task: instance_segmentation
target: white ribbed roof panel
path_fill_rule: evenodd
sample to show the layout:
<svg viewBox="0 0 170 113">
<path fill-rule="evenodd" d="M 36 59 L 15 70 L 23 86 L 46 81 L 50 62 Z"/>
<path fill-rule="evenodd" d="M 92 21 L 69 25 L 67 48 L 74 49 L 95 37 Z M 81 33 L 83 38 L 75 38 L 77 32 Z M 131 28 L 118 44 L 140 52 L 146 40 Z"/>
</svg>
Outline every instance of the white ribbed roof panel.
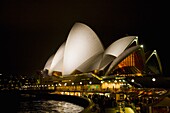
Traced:
<svg viewBox="0 0 170 113">
<path fill-rule="evenodd" d="M 58 63 L 54 66 L 52 71 L 55 71 L 62 72 L 63 68 L 63 57 L 62 60 L 61 58 L 59 62 L 58 60 Z"/>
<path fill-rule="evenodd" d="M 46 63 L 44 67 L 44 70 L 47 69 L 49 70 L 53 59 L 54 58 L 54 54 L 51 56 L 50 56 Z"/>
<path fill-rule="evenodd" d="M 72 28 L 68 36 L 68 40 L 67 38 L 65 49 L 63 63 L 64 70 L 63 71 L 63 75 L 68 75 L 70 74 L 83 63 L 88 59 L 95 55 L 104 51 L 104 49 L 102 44 L 98 37 L 93 30 L 86 25 L 81 23 L 75 23 L 75 24 Z"/>
<path fill-rule="evenodd" d="M 138 46 L 134 46 L 129 48 L 122 53 L 115 59 L 114 59 L 109 68 L 105 74 L 106 75 L 108 75 L 115 66 L 119 64 L 117 63 L 119 63 L 124 59 L 130 54 L 140 48 L 142 47 L 139 45 Z"/>
<path fill-rule="evenodd" d="M 119 39 L 111 44 L 105 51 L 105 54 L 109 54 L 114 56 L 117 57 L 132 43 L 135 38 L 138 38 L 135 36 L 129 36 Z"/>
<path fill-rule="evenodd" d="M 61 71 L 62 64 L 61 60 L 62 61 L 64 53 L 65 45 L 65 41 L 59 48 L 55 54 L 55 55 L 52 62 L 49 70 L 49 74 L 53 71 Z"/>
<path fill-rule="evenodd" d="M 102 60 L 100 64 L 100 68 L 98 69 L 102 70 L 108 65 L 115 59 L 115 57 L 111 55 L 105 55 Z"/>
<path fill-rule="evenodd" d="M 85 61 L 87 62 L 85 62 L 76 69 L 82 72 L 88 72 L 96 70 L 98 70 L 100 65 L 101 59 L 102 61 L 103 52 L 100 54 L 94 55 L 94 56 L 87 60 Z"/>
</svg>

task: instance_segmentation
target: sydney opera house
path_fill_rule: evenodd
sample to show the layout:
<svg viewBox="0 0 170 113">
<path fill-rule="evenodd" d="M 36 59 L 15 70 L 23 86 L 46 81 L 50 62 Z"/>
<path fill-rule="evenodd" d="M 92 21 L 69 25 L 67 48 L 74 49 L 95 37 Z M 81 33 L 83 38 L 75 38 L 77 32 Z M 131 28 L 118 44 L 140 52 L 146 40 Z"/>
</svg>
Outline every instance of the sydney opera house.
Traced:
<svg viewBox="0 0 170 113">
<path fill-rule="evenodd" d="M 125 87 L 133 87 L 125 81 L 127 77 L 138 77 L 153 76 L 162 75 L 162 68 L 160 60 L 156 50 L 150 51 L 145 51 L 143 46 L 138 41 L 138 36 L 126 36 L 119 39 L 115 41 L 109 46 L 105 48 L 97 35 L 90 27 L 82 23 L 77 22 L 73 26 L 68 35 L 67 40 L 63 43 L 61 45 L 56 52 L 50 56 L 45 65 L 43 71 L 43 75 L 47 77 L 53 77 L 52 81 L 56 86 L 57 91 L 74 91 L 74 93 L 77 91 L 107 91 L 107 90 L 111 91 L 115 91 Z"/>
</svg>

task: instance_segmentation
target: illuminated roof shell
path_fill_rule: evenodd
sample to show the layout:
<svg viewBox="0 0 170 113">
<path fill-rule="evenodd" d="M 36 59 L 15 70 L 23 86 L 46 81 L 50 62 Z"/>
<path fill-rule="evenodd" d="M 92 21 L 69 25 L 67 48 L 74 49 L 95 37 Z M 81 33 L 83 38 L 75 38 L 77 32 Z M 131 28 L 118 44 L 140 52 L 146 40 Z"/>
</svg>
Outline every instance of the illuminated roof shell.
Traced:
<svg viewBox="0 0 170 113">
<path fill-rule="evenodd" d="M 55 54 L 54 54 L 50 56 L 46 63 L 44 67 L 44 70 L 47 69 L 49 70 L 52 62 Z"/>
<path fill-rule="evenodd" d="M 135 36 L 126 36 L 128 37 L 121 38 L 111 44 L 105 51 L 105 55 L 109 54 L 110 55 L 117 57 L 131 44 L 133 44 L 131 43 L 135 40 L 134 39 L 138 38 Z"/>
<path fill-rule="evenodd" d="M 138 37 L 136 36 L 127 36 L 122 38 L 121 38 L 112 43 L 105 51 L 103 57 L 102 61 L 100 65 L 100 69 L 102 70 L 110 63 L 114 60 L 114 58 L 118 57 L 123 51 L 135 41 L 137 42 L 138 41 Z"/>
<path fill-rule="evenodd" d="M 81 65 L 76 69 L 82 72 L 88 72 L 96 70 L 99 70 L 99 67 L 102 59 L 103 53 L 103 52 L 99 54 L 93 56 Z"/>
<path fill-rule="evenodd" d="M 75 23 L 70 32 L 66 41 L 60 47 L 57 52 L 48 59 L 44 67 L 44 69 L 48 69 L 49 71 L 49 76 L 53 71 L 57 71 L 62 73 L 62 75 L 70 75 L 77 71 L 78 72 L 82 72 L 86 73 L 96 70 L 104 70 L 106 66 L 108 68 L 106 71 L 105 75 L 109 75 L 111 71 L 113 71 L 116 66 L 129 55 L 139 49 L 143 49 L 141 45 L 138 45 L 138 37 L 136 36 L 128 36 L 121 38 L 114 42 L 105 50 L 104 50 L 103 46 L 98 37 L 93 30 L 86 25 L 81 23 Z M 159 67 L 161 71 L 162 73 L 162 69 L 159 57 L 156 55 L 158 61 Z M 146 63 L 144 59 L 145 64 L 146 64 L 152 55 L 146 60 Z M 145 53 L 141 53 L 142 58 L 145 59 L 143 57 Z M 133 42 L 136 42 L 136 46 L 132 45 Z"/>
<path fill-rule="evenodd" d="M 49 74 L 53 73 L 51 72 L 54 71 L 60 71 L 61 72 L 62 71 L 63 59 L 64 52 L 65 46 L 65 41 L 60 47 L 55 54 L 53 59 L 49 70 Z"/>
<path fill-rule="evenodd" d="M 63 64 L 64 69 L 62 74 L 64 75 L 68 75 L 72 73 L 75 70 L 82 64 L 87 60 L 93 56 L 100 53 L 104 52 L 104 49 L 102 44 L 98 37 L 93 30 L 84 24 L 80 23 L 76 23 L 72 28 L 69 34 L 66 42 L 64 55 Z"/>
<path fill-rule="evenodd" d="M 121 53 L 123 54 L 121 54 L 115 59 L 114 59 L 109 68 L 105 74 L 106 75 L 108 75 L 113 68 L 117 65 L 119 64 L 117 63 L 119 63 L 130 54 L 135 51 L 139 49 L 143 50 L 143 49 L 139 44 L 138 46 L 134 46 L 125 50 L 125 51 Z M 144 55 L 144 52 L 143 53 Z"/>
</svg>

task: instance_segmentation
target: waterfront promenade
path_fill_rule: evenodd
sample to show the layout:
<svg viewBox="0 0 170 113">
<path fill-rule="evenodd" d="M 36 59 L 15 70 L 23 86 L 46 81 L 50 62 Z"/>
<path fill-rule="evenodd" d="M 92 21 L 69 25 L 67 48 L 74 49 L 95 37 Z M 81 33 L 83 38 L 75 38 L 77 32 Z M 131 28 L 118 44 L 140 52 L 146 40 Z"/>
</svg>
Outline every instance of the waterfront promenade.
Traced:
<svg viewBox="0 0 170 113">
<path fill-rule="evenodd" d="M 75 103 L 76 104 L 84 107 L 86 110 L 80 113 L 150 113 L 148 107 L 150 104 L 155 103 L 153 100 L 148 100 L 148 102 L 147 102 L 144 100 L 140 100 L 140 98 L 130 98 L 130 100 L 126 100 L 118 101 L 114 100 L 114 98 L 109 97 L 102 95 L 95 94 L 93 95 L 85 95 L 81 96 L 67 95 L 53 94 L 51 90 L 43 90 L 45 91 L 39 90 L 8 90 L 2 91 L 1 89 L 0 93 L 1 101 L 2 108 L 6 110 L 5 108 L 8 106 L 11 106 L 11 109 L 6 109 L 9 110 L 17 110 L 19 103 L 19 101 L 26 100 L 35 100 L 44 98 L 47 99 L 52 100 L 50 99 L 59 100 L 64 100 L 67 102 Z M 100 112 L 93 110 L 93 109 L 98 106 L 100 110 Z M 163 96 L 169 96 L 170 93 L 168 92 Z M 146 105 L 141 105 L 141 104 L 145 104 Z M 163 97 L 160 98 L 160 99 L 161 100 Z M 165 112 L 163 113 L 167 113 L 169 112 Z"/>
<path fill-rule="evenodd" d="M 6 90 L 2 91 L 2 89 L 0 92 L 1 104 L 4 111 L 8 112 L 14 111 L 12 112 L 18 111 L 19 105 L 20 107 L 20 102 L 24 100 L 25 101 L 29 101 L 42 99 L 55 100 L 70 102 L 84 107 L 86 109 L 80 113 L 116 113 L 121 109 L 117 109 L 116 107 L 109 106 L 110 102 L 109 101 L 107 106 L 100 107 L 100 112 L 95 111 L 91 110 L 94 109 L 97 103 L 93 103 L 96 102 L 96 101 L 86 97 L 78 96 L 65 95 L 51 94 L 52 91 L 50 90 L 46 90 L 42 91 L 38 90 Z M 10 110 L 5 108 L 9 106 L 11 106 Z M 105 107 L 106 107 L 103 112 L 102 108 Z M 127 111 L 126 108 L 125 110 Z M 133 113 L 132 111 L 131 113 Z M 8 100 L 10 101 L 7 101 Z"/>
</svg>

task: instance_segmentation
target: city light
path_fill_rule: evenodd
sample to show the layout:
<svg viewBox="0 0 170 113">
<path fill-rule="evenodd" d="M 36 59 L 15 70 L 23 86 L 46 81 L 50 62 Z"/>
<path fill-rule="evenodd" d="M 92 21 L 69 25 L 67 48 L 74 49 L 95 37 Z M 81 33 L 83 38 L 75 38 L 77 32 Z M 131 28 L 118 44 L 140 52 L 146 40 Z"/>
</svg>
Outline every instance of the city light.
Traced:
<svg viewBox="0 0 170 113">
<path fill-rule="evenodd" d="M 134 82 L 134 79 L 132 79 L 131 82 Z"/>
<path fill-rule="evenodd" d="M 153 83 L 155 81 L 157 80 L 154 78 L 152 78 Z"/>
</svg>

